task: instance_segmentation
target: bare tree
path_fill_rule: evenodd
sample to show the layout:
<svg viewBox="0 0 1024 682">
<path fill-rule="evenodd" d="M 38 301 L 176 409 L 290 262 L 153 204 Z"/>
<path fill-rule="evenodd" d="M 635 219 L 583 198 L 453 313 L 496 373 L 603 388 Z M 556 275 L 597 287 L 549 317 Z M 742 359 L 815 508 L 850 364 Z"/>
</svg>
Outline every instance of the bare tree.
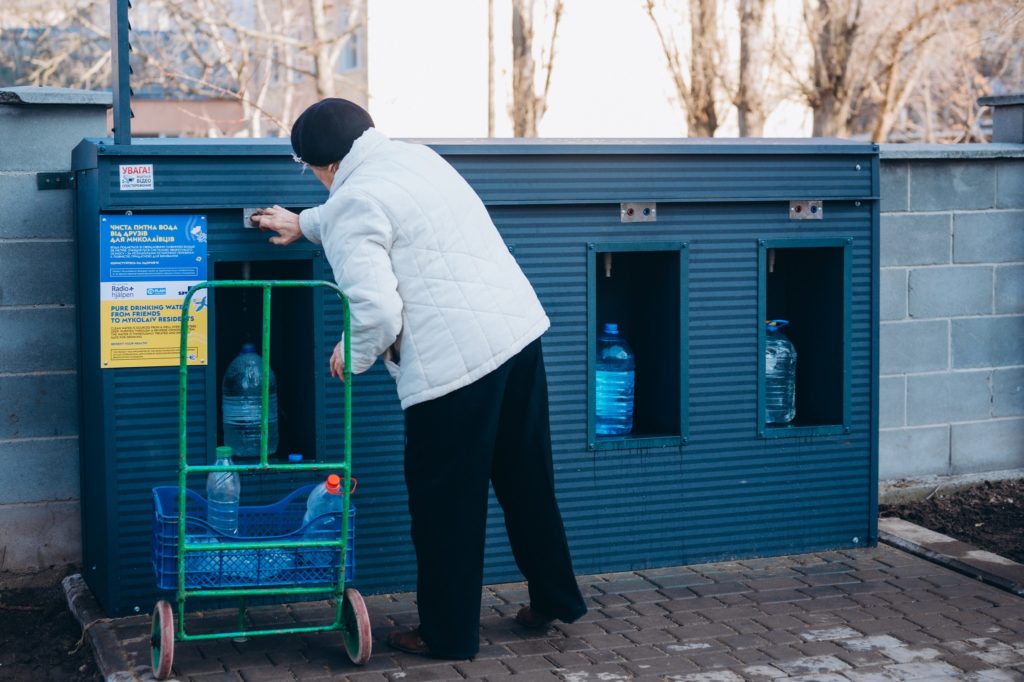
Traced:
<svg viewBox="0 0 1024 682">
<path fill-rule="evenodd" d="M 266 105 L 273 78 L 276 41 L 264 36 L 273 28 L 265 0 L 255 0 L 251 17 L 238 17 L 228 4 L 211 0 L 162 0 L 163 7 L 173 25 L 187 25 L 193 29 L 149 44 L 138 51 L 148 70 L 157 74 L 159 79 L 175 83 L 186 93 L 200 96 L 236 99 L 241 106 L 241 120 L 247 124 L 249 135 L 258 136 L 265 132 L 265 121 L 278 131 L 287 127 Z M 282 87 L 293 88 L 293 83 L 285 82 Z M 284 13 L 282 20 L 293 18 Z"/>
<path fill-rule="evenodd" d="M 242 126 L 252 136 L 286 133 L 296 107 L 307 101 L 342 94 L 344 81 L 337 68 L 342 54 L 363 27 L 362 0 L 253 0 L 243 3 L 232 0 L 152 0 L 132 10 L 132 87 L 139 96 L 165 99 L 212 98 L 238 101 L 239 121 L 208 121 L 210 132 Z M 109 18 L 102 3 L 91 0 L 55 0 L 44 5 L 36 0 L 16 0 L 0 11 L 4 39 L 0 54 L 0 74 L 9 73 L 13 82 L 80 87 L 103 88 L 110 84 Z"/>
<path fill-rule="evenodd" d="M 536 137 L 537 126 L 546 111 L 559 26 L 564 10 L 564 0 L 554 0 L 550 13 L 552 27 L 549 41 L 540 48 L 541 71 L 543 78 L 543 83 L 538 94 L 536 67 L 534 59 L 534 0 L 512 0 L 512 36 L 513 56 L 512 79 L 512 102 L 510 114 L 512 118 L 514 135 L 518 137 Z"/>
<path fill-rule="evenodd" d="M 804 20 L 813 53 L 812 67 L 807 77 L 799 80 L 802 92 L 813 113 L 813 134 L 828 136 L 865 135 L 878 142 L 887 140 L 899 121 L 906 121 L 905 110 L 915 91 L 935 81 L 957 82 L 950 74 L 959 72 L 966 81 L 985 80 L 984 67 L 975 54 L 973 63 L 963 69 L 962 46 L 969 31 L 972 17 L 986 16 L 986 25 L 998 34 L 1005 33 L 1005 28 L 992 25 L 993 4 L 1013 5 L 1013 0 L 810 0 L 804 0 Z M 969 117 L 977 110 L 971 102 Z M 978 46 L 990 38 L 977 40 Z"/>
<path fill-rule="evenodd" d="M 936 7 L 924 13 L 920 5 L 915 5 L 912 16 L 890 36 L 881 41 L 880 50 L 881 56 L 879 68 L 870 74 L 870 91 L 876 103 L 877 111 L 871 133 L 872 140 L 879 142 L 887 140 L 899 113 L 903 109 L 910 94 L 917 85 L 920 77 L 928 61 L 928 54 L 932 40 L 940 32 L 940 25 L 932 20 L 940 10 Z"/>
<path fill-rule="evenodd" d="M 723 50 L 717 26 L 717 0 L 688 0 L 690 35 L 688 59 L 685 67 L 672 32 L 669 19 L 665 18 L 656 5 L 655 0 L 645 0 L 645 8 L 656 29 L 676 91 L 686 111 L 689 136 L 712 137 L 719 124 L 719 118 L 716 103 L 716 95 Z"/>
<path fill-rule="evenodd" d="M 44 3 L 33 0 L 8 0 L 0 11 L 0 82 L 21 84 L 87 88 L 106 88 L 110 82 L 109 15 L 105 8 L 87 0 L 63 0 L 57 3 Z"/>
<path fill-rule="evenodd" d="M 495 130 L 495 109 L 494 105 L 495 89 L 495 60 L 494 25 L 494 9 L 493 4 L 494 0 L 488 0 L 487 33 L 488 56 L 487 77 L 487 102 L 488 106 L 487 117 L 487 137 L 493 137 Z"/>
<path fill-rule="evenodd" d="M 764 124 L 767 116 L 766 105 L 764 67 L 768 59 L 764 33 L 765 13 L 767 0 L 739 0 L 739 20 L 740 34 L 738 84 L 734 101 L 737 109 L 739 135 L 743 137 L 763 135 Z"/>
<path fill-rule="evenodd" d="M 976 102 L 978 96 L 1024 89 L 1024 8 L 1019 0 L 802 0 L 803 19 L 797 39 L 785 34 L 783 23 L 764 30 L 783 0 L 641 0 L 655 27 L 692 135 L 714 135 L 729 101 L 736 105 L 741 135 L 759 135 L 783 75 L 813 112 L 815 135 L 862 136 L 874 139 L 948 142 L 985 139 L 985 120 Z M 338 69 L 340 57 L 362 30 L 364 0 L 148 0 L 132 9 L 133 87 L 139 96 L 169 100 L 213 98 L 238 102 L 237 121 L 203 119 L 210 134 L 227 134 L 242 126 L 251 135 L 284 134 L 297 109 L 313 99 L 336 95 L 361 99 Z M 109 19 L 105 3 L 92 0 L 3 0 L 0 4 L 0 82 L 104 89 L 110 82 Z M 510 109 L 516 135 L 534 135 L 547 107 L 557 37 L 564 8 L 563 0 L 520 0 L 513 0 L 513 103 Z M 723 57 L 727 46 L 717 21 L 719 5 L 740 18 L 739 67 Z"/>
<path fill-rule="evenodd" d="M 892 140 L 934 142 L 978 142 L 987 140 L 987 113 L 975 104 L 981 95 L 1024 90 L 1024 56 L 1019 47 L 1024 41 L 1024 8 L 1018 0 L 984 0 L 957 8 L 948 19 L 949 31 L 933 40 L 924 58 L 917 86 L 909 92 L 905 105 L 897 114 L 888 138 Z M 946 41 L 942 35 L 956 36 Z"/>
<path fill-rule="evenodd" d="M 297 98 L 320 99 L 340 95 L 337 66 L 346 42 L 354 39 L 362 21 L 358 2 L 336 5 L 328 0 L 303 0 L 299 2 L 282 2 L 278 0 L 255 0 L 242 12 L 229 0 L 154 0 L 161 3 L 174 24 L 191 26 L 191 30 L 180 34 L 160 48 L 141 52 L 149 66 L 193 94 L 234 98 L 240 103 L 250 134 L 260 136 L 268 130 L 280 134 L 287 131 Z M 188 55 L 183 60 L 175 55 Z"/>
<path fill-rule="evenodd" d="M 862 22 L 864 0 L 804 0 L 804 17 L 813 54 L 810 77 L 804 86 L 804 94 L 813 113 L 813 136 L 842 136 L 848 134 L 850 114 L 855 92 L 859 85 L 851 71 L 854 49 L 863 27 Z"/>
<path fill-rule="evenodd" d="M 866 15 L 867 26 L 860 26 L 865 45 L 851 45 L 852 71 L 857 76 L 848 82 L 846 91 L 839 91 L 832 101 L 842 103 L 839 107 L 821 110 L 821 118 L 826 119 L 830 113 L 834 118 L 828 126 L 846 133 L 865 131 L 877 142 L 886 140 L 899 112 L 904 106 L 910 93 L 916 86 L 928 59 L 931 42 L 941 32 L 955 32 L 952 13 L 956 7 L 970 5 L 972 0 L 916 0 L 911 3 L 873 4 Z"/>
</svg>

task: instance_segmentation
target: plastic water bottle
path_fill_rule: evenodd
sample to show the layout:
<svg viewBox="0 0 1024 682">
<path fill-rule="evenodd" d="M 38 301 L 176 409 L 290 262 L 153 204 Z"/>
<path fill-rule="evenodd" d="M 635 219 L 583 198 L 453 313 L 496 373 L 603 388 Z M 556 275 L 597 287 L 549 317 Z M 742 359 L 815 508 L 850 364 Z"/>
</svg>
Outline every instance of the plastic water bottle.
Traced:
<svg viewBox="0 0 1024 682">
<path fill-rule="evenodd" d="M 331 540 L 340 538 L 342 527 L 342 519 L 340 515 L 344 510 L 344 497 L 341 486 L 341 478 L 336 474 L 330 474 L 325 481 L 314 488 L 307 500 L 307 509 L 303 520 L 305 540 Z M 315 548 L 305 550 L 302 563 L 310 570 L 335 568 L 339 551 L 333 548 Z M 339 514 L 328 516 L 324 514 Z"/>
<path fill-rule="evenodd" d="M 344 498 L 341 487 L 341 478 L 336 474 L 330 474 L 325 481 L 314 488 L 307 500 L 307 509 L 302 523 L 306 528 L 306 532 L 333 531 L 340 534 L 341 526 L 341 517 L 331 516 L 321 519 L 311 526 L 310 524 L 319 517 L 325 514 L 344 512 Z"/>
<path fill-rule="evenodd" d="M 209 472 L 206 489 L 207 497 L 207 521 L 212 528 L 226 535 L 232 536 L 238 534 L 238 525 L 240 498 L 240 477 L 238 472 Z M 230 447 L 222 446 L 216 449 L 216 465 L 221 466 L 230 466 L 232 451 Z"/>
<path fill-rule="evenodd" d="M 260 433 L 262 406 L 262 360 L 252 344 L 247 343 L 242 346 L 240 354 L 229 364 L 222 383 L 222 403 L 224 443 L 232 447 L 236 458 L 257 458 L 260 451 Z M 274 453 L 278 446 L 278 420 L 276 380 L 272 369 L 269 374 L 268 429 L 268 455 Z"/>
<path fill-rule="evenodd" d="M 787 424 L 795 418 L 795 394 L 797 353 L 793 344 L 779 329 L 789 324 L 787 320 L 768 320 L 766 324 L 765 355 L 765 422 L 773 424 Z"/>
<path fill-rule="evenodd" d="M 260 560 L 259 578 L 261 584 L 275 583 L 279 584 L 289 582 L 289 573 L 296 565 L 296 560 L 301 550 L 264 548 L 259 550 Z M 288 458 L 289 463 L 295 464 L 302 463 L 304 456 L 300 453 L 289 453 Z M 251 580 L 255 571 L 251 571 L 246 577 Z"/>
<path fill-rule="evenodd" d="M 596 434 L 601 435 L 621 435 L 631 433 L 633 426 L 634 389 L 635 373 L 635 359 L 628 343 L 619 333 L 618 325 L 614 323 L 605 323 L 603 332 L 598 338 L 596 366 Z"/>
</svg>

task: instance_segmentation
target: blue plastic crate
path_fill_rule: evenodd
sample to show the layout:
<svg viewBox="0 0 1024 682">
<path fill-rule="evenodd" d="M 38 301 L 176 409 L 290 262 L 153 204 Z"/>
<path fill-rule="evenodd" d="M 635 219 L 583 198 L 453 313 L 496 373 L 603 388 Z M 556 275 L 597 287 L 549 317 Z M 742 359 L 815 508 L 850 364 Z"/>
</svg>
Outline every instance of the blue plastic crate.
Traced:
<svg viewBox="0 0 1024 682">
<path fill-rule="evenodd" d="M 232 542 L 318 540 L 337 539 L 341 532 L 320 531 L 307 533 L 303 522 L 307 497 L 315 485 L 306 485 L 295 490 L 277 503 L 263 506 L 241 506 L 239 510 L 239 532 L 237 536 L 224 535 L 207 524 L 207 500 L 192 490 L 186 489 L 186 539 L 191 544 L 217 543 L 225 546 L 221 550 L 187 552 L 185 559 L 185 589 L 231 587 L 290 586 L 336 583 L 340 552 L 332 548 L 292 549 L 229 549 Z M 178 508 L 178 488 L 173 485 L 153 488 L 154 512 L 153 517 L 152 560 L 158 589 L 177 590 Z M 350 503 L 345 573 L 346 583 L 355 578 L 355 506 Z M 337 526 L 341 525 L 341 513 L 322 515 L 337 517 Z"/>
</svg>

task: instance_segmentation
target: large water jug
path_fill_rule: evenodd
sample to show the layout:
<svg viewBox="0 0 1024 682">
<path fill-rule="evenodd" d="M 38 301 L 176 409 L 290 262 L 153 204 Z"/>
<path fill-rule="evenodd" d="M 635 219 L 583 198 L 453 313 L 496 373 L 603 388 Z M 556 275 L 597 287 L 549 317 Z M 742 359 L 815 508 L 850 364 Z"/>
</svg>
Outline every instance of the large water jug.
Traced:
<svg viewBox="0 0 1024 682">
<path fill-rule="evenodd" d="M 325 481 L 314 488 L 307 500 L 307 507 L 303 522 L 305 527 L 304 540 L 333 540 L 339 538 L 342 530 L 342 514 L 344 510 L 344 499 L 341 486 L 341 477 L 336 474 L 330 474 Z M 314 569 L 322 569 L 336 566 L 335 558 L 339 556 L 337 549 L 323 548 L 304 549 L 303 564 Z"/>
<path fill-rule="evenodd" d="M 630 433 L 633 428 L 634 389 L 635 385 L 635 359 L 629 344 L 621 335 L 617 323 L 606 323 L 598 339 L 596 365 L 596 434 L 601 435 L 622 435 Z"/>
<path fill-rule="evenodd" d="M 768 320 L 766 324 L 765 355 L 765 422 L 771 424 L 789 424 L 794 418 L 796 413 L 795 406 L 796 367 L 797 355 L 794 345 L 780 330 L 790 323 L 785 320 Z"/>
<path fill-rule="evenodd" d="M 342 493 L 340 476 L 336 474 L 329 474 L 326 481 L 316 486 L 310 494 L 307 500 L 307 507 L 303 522 L 307 532 L 314 531 L 330 531 L 341 532 L 341 516 L 330 516 L 319 519 L 323 514 L 340 513 L 344 511 L 344 497 Z M 317 520 L 315 524 L 309 525 L 313 520 Z"/>
<path fill-rule="evenodd" d="M 206 487 L 207 501 L 207 521 L 212 528 L 226 535 L 237 535 L 240 499 L 240 477 L 238 472 L 209 472 Z M 232 451 L 230 447 L 222 446 L 216 449 L 216 465 L 221 466 L 230 466 Z"/>
<path fill-rule="evenodd" d="M 222 403 L 224 443 L 232 448 L 235 456 L 239 458 L 254 458 L 259 456 L 262 395 L 262 360 L 252 344 L 247 343 L 242 346 L 240 354 L 229 364 L 222 383 Z M 267 455 L 274 453 L 278 446 L 278 419 L 276 379 L 272 369 L 269 374 L 268 437 Z"/>
</svg>

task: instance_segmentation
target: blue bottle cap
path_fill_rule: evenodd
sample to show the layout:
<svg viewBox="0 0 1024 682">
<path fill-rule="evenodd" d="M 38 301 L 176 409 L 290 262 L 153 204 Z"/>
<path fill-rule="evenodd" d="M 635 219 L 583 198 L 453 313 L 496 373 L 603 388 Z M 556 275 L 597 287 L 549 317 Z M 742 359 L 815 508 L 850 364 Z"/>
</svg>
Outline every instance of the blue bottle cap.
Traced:
<svg viewBox="0 0 1024 682">
<path fill-rule="evenodd" d="M 255 348 L 254 344 L 250 343 L 244 343 L 241 349 L 240 353 L 242 354 L 251 353 L 255 353 Z"/>
<path fill-rule="evenodd" d="M 787 326 L 790 323 L 786 320 L 782 319 L 777 319 L 775 320 L 766 320 L 765 323 L 766 327 L 766 331 L 770 332 L 774 332 L 779 330 L 783 327 Z"/>
<path fill-rule="evenodd" d="M 618 334 L 618 327 L 617 323 L 605 323 L 604 328 L 604 334 Z"/>
<path fill-rule="evenodd" d="M 302 462 L 303 459 L 303 455 L 298 453 L 290 453 L 288 457 L 289 462 L 295 463 Z"/>
</svg>

